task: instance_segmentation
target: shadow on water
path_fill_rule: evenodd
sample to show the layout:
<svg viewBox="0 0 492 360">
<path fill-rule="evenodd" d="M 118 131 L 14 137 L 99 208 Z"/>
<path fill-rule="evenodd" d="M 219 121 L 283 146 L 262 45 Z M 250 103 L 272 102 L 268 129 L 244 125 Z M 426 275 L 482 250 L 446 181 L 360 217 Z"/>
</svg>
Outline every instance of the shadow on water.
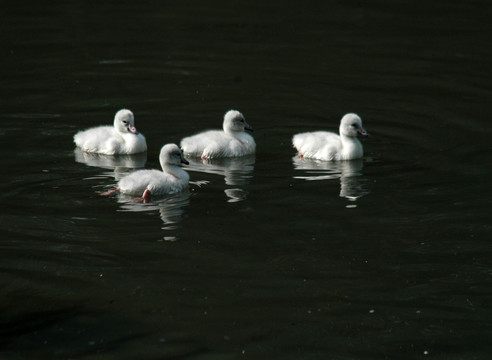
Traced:
<svg viewBox="0 0 492 360">
<path fill-rule="evenodd" d="M 58 310 L 27 312 L 1 321 L 2 329 L 0 333 L 0 355 L 10 359 L 25 358 L 48 359 L 87 358 L 105 358 L 110 354 L 120 359 L 129 358 L 147 358 L 148 353 L 160 353 L 163 358 L 187 358 L 199 354 L 207 353 L 207 349 L 183 334 L 172 335 L 166 334 L 147 342 L 146 338 L 155 336 L 150 328 L 137 319 L 121 315 L 105 310 L 89 312 L 82 307 L 63 308 L 61 305 Z M 136 352 L 132 351 L 128 352 L 123 349 L 140 342 L 145 342 L 147 347 Z M 22 355 L 18 352 L 22 348 Z"/>
<path fill-rule="evenodd" d="M 129 331 L 130 323 L 117 318 L 112 318 L 107 312 L 89 313 L 81 308 L 68 308 L 50 311 L 28 312 L 10 318 L 2 323 L 3 330 L 0 330 L 0 353 L 15 358 L 19 355 L 17 349 L 22 348 L 24 356 L 30 356 L 38 358 L 83 357 L 117 349 L 127 343 L 137 341 L 148 335 L 144 331 L 136 333 Z M 114 328 L 112 323 L 120 323 L 120 327 Z"/>
</svg>

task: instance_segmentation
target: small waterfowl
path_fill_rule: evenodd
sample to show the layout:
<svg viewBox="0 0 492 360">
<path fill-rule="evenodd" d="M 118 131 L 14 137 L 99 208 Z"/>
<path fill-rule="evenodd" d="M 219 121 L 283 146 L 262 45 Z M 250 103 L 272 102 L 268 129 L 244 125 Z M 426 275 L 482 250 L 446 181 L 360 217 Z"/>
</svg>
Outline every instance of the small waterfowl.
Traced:
<svg viewBox="0 0 492 360">
<path fill-rule="evenodd" d="M 189 176 L 187 172 L 182 169 L 179 165 L 184 164 L 188 165 L 189 163 L 183 156 L 182 152 L 176 144 L 166 144 L 161 149 L 159 159 L 163 171 L 153 169 L 139 170 L 135 171 L 124 177 L 119 181 L 117 189 L 100 194 L 103 195 L 109 195 L 115 192 L 119 191 L 124 194 L 142 196 L 135 201 L 143 200 L 147 203 L 150 199 L 151 195 L 157 195 L 174 194 L 184 190 L 188 187 L 189 181 Z"/>
<path fill-rule="evenodd" d="M 297 150 L 300 158 L 308 158 L 327 161 L 336 160 L 349 160 L 358 159 L 363 157 L 363 146 L 357 138 L 358 133 L 366 137 L 368 134 L 362 126 L 362 120 L 357 114 L 351 113 L 347 113 L 341 120 L 339 130 L 340 135 L 331 132 L 321 131 L 301 133 L 294 135 L 292 141 L 293 145 Z"/>
<path fill-rule="evenodd" d="M 199 157 L 204 160 L 207 159 L 233 157 L 239 157 L 255 153 L 256 145 L 253 137 L 244 130 L 253 131 L 252 127 L 248 125 L 242 113 L 235 110 L 230 110 L 224 115 L 223 130 L 210 130 L 188 137 L 182 139 L 180 145 L 186 155 L 195 157 Z"/>
<path fill-rule="evenodd" d="M 134 115 L 130 110 L 122 109 L 115 114 L 114 121 L 114 126 L 101 126 L 92 128 L 78 132 L 74 137 L 75 144 L 82 150 L 86 152 L 103 154 L 108 155 L 127 155 L 140 153 L 147 151 L 147 146 L 145 137 L 137 131 L 134 122 Z"/>
</svg>

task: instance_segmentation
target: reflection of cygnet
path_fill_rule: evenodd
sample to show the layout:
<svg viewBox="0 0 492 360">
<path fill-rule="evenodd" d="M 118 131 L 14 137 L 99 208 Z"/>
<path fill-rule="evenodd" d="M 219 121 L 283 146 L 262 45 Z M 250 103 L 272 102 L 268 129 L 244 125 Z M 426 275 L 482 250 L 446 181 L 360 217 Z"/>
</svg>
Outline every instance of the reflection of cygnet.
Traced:
<svg viewBox="0 0 492 360">
<path fill-rule="evenodd" d="M 121 194 L 119 200 L 123 211 L 134 212 L 140 212 L 159 211 L 159 214 L 164 224 L 173 224 L 181 221 L 181 217 L 184 212 L 184 208 L 189 204 L 190 191 L 186 190 L 179 193 L 167 196 L 151 203 L 129 202 L 127 197 Z"/>
<path fill-rule="evenodd" d="M 357 159 L 350 161 L 344 161 L 340 162 L 341 167 L 340 168 L 341 172 L 340 183 L 340 197 L 344 197 L 351 200 L 355 200 L 367 194 L 369 192 L 364 189 L 360 183 L 359 179 L 363 167 L 363 163 L 362 159 Z"/>
<path fill-rule="evenodd" d="M 88 129 L 77 133 L 74 137 L 74 141 L 76 145 L 86 152 L 97 153 L 111 155 L 134 154 L 147 151 L 147 144 L 144 136 L 138 132 L 134 124 L 134 115 L 130 110 L 122 109 L 116 113 L 114 120 L 114 126 L 101 126 Z"/>
<path fill-rule="evenodd" d="M 159 215 L 163 223 L 162 230 L 171 231 L 178 228 L 177 224 L 182 221 L 186 206 L 188 206 L 190 202 L 190 193 L 187 189 L 179 193 L 167 196 L 151 203 L 130 202 L 122 193 L 119 200 L 121 204 L 121 208 L 123 211 L 134 212 L 159 212 Z M 172 241 L 177 240 L 177 237 L 171 233 L 166 233 L 164 240 Z"/>
<path fill-rule="evenodd" d="M 120 179 L 128 174 L 129 169 L 144 168 L 147 158 L 147 154 L 146 152 L 130 155 L 118 155 L 118 156 L 84 152 L 80 148 L 76 147 L 74 153 L 76 162 L 83 163 L 87 165 L 87 166 L 96 167 L 113 170 L 114 171 L 102 174 L 103 176 L 114 177 L 115 180 L 119 181 Z"/>
<path fill-rule="evenodd" d="M 326 161 L 337 160 L 349 160 L 363 158 L 363 146 L 357 138 L 357 133 L 366 136 L 369 134 L 362 128 L 362 121 L 358 115 L 350 113 L 342 117 L 339 129 L 340 135 L 330 132 L 322 131 L 310 132 L 295 134 L 292 140 L 293 145 L 298 151 L 299 157 L 309 158 Z"/>
<path fill-rule="evenodd" d="M 347 161 L 330 162 L 306 159 L 301 159 L 296 156 L 293 157 L 293 162 L 295 170 L 300 170 L 305 172 L 306 176 L 296 176 L 293 178 L 311 181 L 316 180 L 325 180 L 340 179 L 340 197 L 344 197 L 351 200 L 355 200 L 367 194 L 369 192 L 365 191 L 359 181 L 363 167 L 363 163 L 362 159 Z"/>
<path fill-rule="evenodd" d="M 228 158 L 205 160 L 195 160 L 189 157 L 189 166 L 187 170 L 219 175 L 223 176 L 224 180 L 227 185 L 243 185 L 249 183 L 253 175 L 255 160 L 255 156 L 253 155 L 236 158 Z"/>
<path fill-rule="evenodd" d="M 247 199 L 248 192 L 242 189 L 238 188 L 233 188 L 235 189 L 225 189 L 224 192 L 227 196 L 229 198 L 228 202 L 232 203 L 242 201 Z"/>
<path fill-rule="evenodd" d="M 189 198 L 190 194 L 189 191 L 184 191 L 179 193 L 162 200 L 158 202 L 159 210 L 161 219 L 166 227 L 167 230 L 173 228 L 167 225 L 171 224 L 175 224 L 180 222 L 184 213 L 184 207 L 189 205 Z"/>
<path fill-rule="evenodd" d="M 116 156 L 85 152 L 77 147 L 74 151 L 75 161 L 81 163 L 85 164 L 88 166 L 114 170 L 115 174 L 123 172 L 126 169 L 144 168 L 147 158 L 147 154 L 146 152 L 130 155 L 122 155 Z"/>
<path fill-rule="evenodd" d="M 224 115 L 223 130 L 210 130 L 188 137 L 182 139 L 180 145 L 186 155 L 208 159 L 231 157 L 239 157 L 255 153 L 256 144 L 253 137 L 245 132 L 244 130 L 253 131 L 252 127 L 246 123 L 243 114 L 235 110 L 230 110 Z"/>
</svg>

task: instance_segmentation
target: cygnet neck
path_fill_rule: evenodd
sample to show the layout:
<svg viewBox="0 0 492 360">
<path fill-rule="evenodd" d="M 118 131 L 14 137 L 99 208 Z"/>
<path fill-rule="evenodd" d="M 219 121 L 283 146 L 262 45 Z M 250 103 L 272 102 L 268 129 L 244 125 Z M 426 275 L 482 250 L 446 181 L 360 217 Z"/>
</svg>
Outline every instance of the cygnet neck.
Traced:
<svg viewBox="0 0 492 360">
<path fill-rule="evenodd" d="M 242 130 L 235 130 L 229 127 L 225 126 L 223 126 L 223 129 L 224 133 L 225 133 L 232 136 L 237 137 L 237 135 L 243 132 Z"/>
<path fill-rule="evenodd" d="M 358 139 L 357 137 L 344 135 L 340 135 L 342 146 L 342 157 L 345 159 L 351 159 L 361 157 L 363 156 L 363 150 L 362 145 Z"/>
<path fill-rule="evenodd" d="M 182 178 L 184 174 L 188 175 L 187 174 L 181 167 L 173 163 L 170 163 L 165 160 L 161 162 L 162 171 L 171 175 L 177 178 Z"/>
</svg>

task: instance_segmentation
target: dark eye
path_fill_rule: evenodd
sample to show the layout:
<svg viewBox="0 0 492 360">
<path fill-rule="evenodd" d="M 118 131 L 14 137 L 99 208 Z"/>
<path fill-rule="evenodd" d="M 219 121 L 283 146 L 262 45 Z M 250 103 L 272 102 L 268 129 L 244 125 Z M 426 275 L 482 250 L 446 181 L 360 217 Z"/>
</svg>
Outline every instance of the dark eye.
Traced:
<svg viewBox="0 0 492 360">
<path fill-rule="evenodd" d="M 357 124 L 351 124 L 352 127 L 357 128 Z"/>
<path fill-rule="evenodd" d="M 125 121 L 121 121 L 125 124 L 129 123 L 126 121 Z"/>
</svg>

